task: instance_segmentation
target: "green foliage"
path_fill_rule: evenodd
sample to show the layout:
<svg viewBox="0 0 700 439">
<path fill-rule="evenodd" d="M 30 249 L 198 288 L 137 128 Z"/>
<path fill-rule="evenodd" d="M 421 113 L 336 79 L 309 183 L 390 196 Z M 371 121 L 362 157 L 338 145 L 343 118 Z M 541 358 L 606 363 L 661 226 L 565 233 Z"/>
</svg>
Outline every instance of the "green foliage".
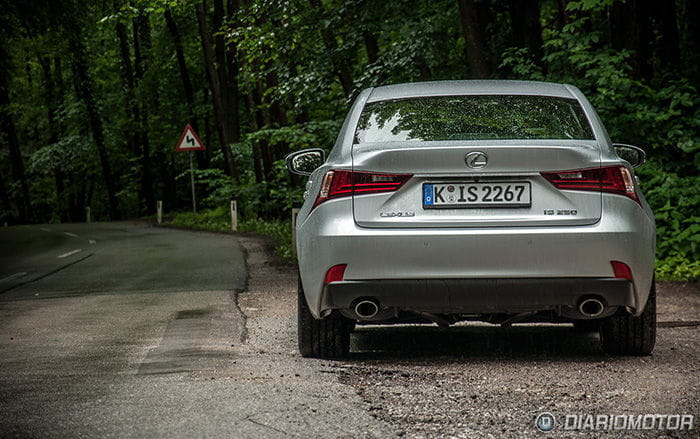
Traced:
<svg viewBox="0 0 700 439">
<path fill-rule="evenodd" d="M 202 230 L 222 232 L 231 231 L 231 221 L 230 212 L 227 208 L 220 207 L 220 208 L 201 211 L 197 213 L 187 212 L 177 213 L 169 223 L 174 226 L 198 230 Z"/>
<path fill-rule="evenodd" d="M 237 231 L 243 233 L 253 233 L 270 238 L 273 242 L 275 254 L 279 257 L 281 262 L 288 264 L 293 264 L 297 261 L 292 248 L 291 222 L 282 220 L 263 220 L 255 217 L 250 219 L 240 219 Z M 219 232 L 231 232 L 231 218 L 229 209 L 221 208 L 204 210 L 197 213 L 187 212 L 177 213 L 168 224 L 179 227 L 197 230 L 203 230 Z"/>
<path fill-rule="evenodd" d="M 700 259 L 700 215 L 697 209 L 700 205 L 699 176 L 679 177 L 676 173 L 664 172 L 659 164 L 652 162 L 641 168 L 639 172 L 647 199 L 653 208 L 657 224 L 657 255 L 658 259 L 679 258 L 696 261 Z"/>
<path fill-rule="evenodd" d="M 689 80 L 663 76 L 649 83 L 634 77 L 631 64 L 632 52 L 625 50 L 615 51 L 601 43 L 605 33 L 592 26 L 592 16 L 605 10 L 610 4 L 610 0 L 586 0 L 567 3 L 567 9 L 593 15 L 580 15 L 560 30 L 545 31 L 545 60 L 550 72 L 544 76 L 521 49 L 510 49 L 504 52 L 501 59 L 501 68 L 517 79 L 533 79 L 576 84 L 585 93 L 602 119 L 613 141 L 639 145 L 646 150 L 649 162 L 636 171 L 640 178 L 642 190 L 654 212 L 657 225 L 657 275 L 660 280 L 700 280 L 697 262 L 700 258 L 700 190 L 700 177 L 698 173 L 700 162 L 700 97 L 696 87 Z"/>
<path fill-rule="evenodd" d="M 136 0 L 132 2 L 80 3 L 73 0 L 37 1 L 18 8 L 10 1 L 4 20 L 10 25 L 0 44 L 8 56 L 0 61 L 9 78 L 10 104 L 3 107 L 16 126 L 36 221 L 81 221 L 85 206 L 91 205 L 94 218 L 106 220 L 108 207 L 103 171 L 91 132 L 87 111 L 74 86 L 75 54 L 69 44 L 70 36 L 79 35 L 84 43 L 106 147 L 122 213 L 129 218 L 153 211 L 145 197 L 148 170 L 154 195 L 173 210 L 187 209 L 191 203 L 188 154 L 172 151 L 186 122 L 198 124 L 198 133 L 209 149 L 200 155 L 194 176 L 201 215 L 181 214 L 174 220 L 184 227 L 228 231 L 228 202 L 237 199 L 242 219 L 241 228 L 276 237 L 282 258 L 288 261 L 287 211 L 301 200 L 305 179 L 289 176 L 284 167 L 284 155 L 307 147 L 331 148 L 353 96 L 366 87 L 422 80 L 470 78 L 458 5 L 455 0 L 397 0 L 389 2 L 362 0 L 321 0 L 319 8 L 307 0 L 224 2 L 225 8 L 240 2 L 240 10 L 225 13 L 224 23 L 216 30 L 211 1 L 205 14 L 215 42 L 221 35 L 237 57 L 240 140 L 230 145 L 237 165 L 233 176 L 226 175 L 206 73 L 194 2 L 187 0 Z M 658 229 L 658 278 L 697 279 L 699 247 L 700 94 L 698 90 L 697 50 L 688 32 L 692 24 L 682 15 L 688 2 L 677 1 L 682 65 L 670 68 L 662 63 L 663 30 L 653 17 L 648 49 L 653 75 L 639 74 L 637 55 L 631 48 L 617 49 L 611 7 L 630 6 L 629 0 L 539 1 L 543 59 L 516 37 L 508 2 L 500 0 L 473 1 L 484 39 L 482 48 L 495 71 L 492 77 L 563 82 L 578 86 L 595 106 L 614 141 L 639 145 L 648 152 L 649 163 L 637 170 L 643 190 L 655 212 Z M 0 221 L 16 222 L 22 191 L 18 181 L 14 181 L 9 148 L 0 147 L 0 171 L 4 190 Z M 191 109 L 185 100 L 174 40 L 163 16 L 170 10 L 179 33 L 195 101 Z M 129 59 L 135 80 L 131 91 L 124 78 L 126 71 L 116 27 L 121 25 L 126 30 Z M 338 77 L 340 69 L 347 69 L 353 90 L 347 97 Z M 140 58 L 137 64 L 134 38 L 140 33 Z"/>
<path fill-rule="evenodd" d="M 700 278 L 700 261 L 696 260 L 689 260 L 679 256 L 676 256 L 664 259 L 657 260 L 656 269 L 656 280 L 663 281 L 682 281 L 697 282 Z"/>
</svg>

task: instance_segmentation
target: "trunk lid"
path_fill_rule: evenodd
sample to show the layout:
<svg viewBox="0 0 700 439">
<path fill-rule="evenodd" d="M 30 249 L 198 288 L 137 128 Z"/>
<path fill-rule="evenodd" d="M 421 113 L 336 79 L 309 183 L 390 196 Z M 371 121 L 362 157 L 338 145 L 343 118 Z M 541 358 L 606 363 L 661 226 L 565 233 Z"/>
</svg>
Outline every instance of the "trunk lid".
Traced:
<svg viewBox="0 0 700 439">
<path fill-rule="evenodd" d="M 353 211 L 356 223 L 363 227 L 399 227 L 404 228 L 451 227 L 576 226 L 596 223 L 601 217 L 602 194 L 598 192 L 562 191 L 550 184 L 540 173 L 545 172 L 596 168 L 600 166 L 600 151 L 595 141 L 542 141 L 527 141 L 411 142 L 369 143 L 354 145 L 352 151 L 353 171 L 405 174 L 413 174 L 412 178 L 395 192 L 373 194 L 353 195 Z M 479 153 L 475 159 L 477 168 L 469 167 L 464 158 L 471 153 Z M 486 166 L 478 168 L 485 155 Z M 473 207 L 455 207 L 460 204 Z"/>
</svg>

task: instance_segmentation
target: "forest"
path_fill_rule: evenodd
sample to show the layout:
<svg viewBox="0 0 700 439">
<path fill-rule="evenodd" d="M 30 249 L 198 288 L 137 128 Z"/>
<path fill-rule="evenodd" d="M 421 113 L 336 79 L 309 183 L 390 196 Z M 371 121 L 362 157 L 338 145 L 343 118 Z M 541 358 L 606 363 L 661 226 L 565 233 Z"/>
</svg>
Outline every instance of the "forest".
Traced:
<svg viewBox="0 0 700 439">
<path fill-rule="evenodd" d="M 304 181 L 287 173 L 283 159 L 287 153 L 312 146 L 329 149 L 355 96 L 365 87 L 428 80 L 492 78 L 564 82 L 578 86 L 594 104 L 614 141 L 638 145 L 646 150 L 649 162 L 637 170 L 645 194 L 655 212 L 658 232 L 657 279 L 692 280 L 700 279 L 700 97 L 697 90 L 700 77 L 700 2 L 691 0 L 89 0 L 0 0 L 0 225 L 86 221 L 86 207 L 96 221 L 151 217 L 158 201 L 184 224 L 223 229 L 230 199 L 237 200 L 243 226 L 286 239 L 290 208 L 301 201 Z M 189 153 L 175 151 L 175 145 L 188 122 L 208 148 L 194 155 L 198 215 L 191 212 Z"/>
</svg>

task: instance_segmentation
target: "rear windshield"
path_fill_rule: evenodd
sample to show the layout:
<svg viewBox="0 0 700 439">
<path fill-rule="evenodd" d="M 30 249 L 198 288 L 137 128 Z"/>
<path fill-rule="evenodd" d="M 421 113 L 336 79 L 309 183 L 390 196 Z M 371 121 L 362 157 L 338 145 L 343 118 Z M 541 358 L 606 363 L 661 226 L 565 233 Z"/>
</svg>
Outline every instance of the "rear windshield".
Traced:
<svg viewBox="0 0 700 439">
<path fill-rule="evenodd" d="M 526 139 L 563 139 L 594 140 L 592 130 L 579 103 L 574 99 L 540 96 L 514 95 L 467 95 L 411 98 L 381 101 L 367 104 L 363 109 L 355 135 L 355 143 L 393 142 L 398 141 L 433 141 L 507 139 L 511 140 Z"/>
</svg>

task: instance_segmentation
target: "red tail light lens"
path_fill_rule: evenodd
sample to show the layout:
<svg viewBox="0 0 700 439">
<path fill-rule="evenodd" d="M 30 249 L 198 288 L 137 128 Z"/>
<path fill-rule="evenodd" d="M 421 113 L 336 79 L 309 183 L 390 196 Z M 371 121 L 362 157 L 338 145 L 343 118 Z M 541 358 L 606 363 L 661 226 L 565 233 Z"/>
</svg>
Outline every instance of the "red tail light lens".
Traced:
<svg viewBox="0 0 700 439">
<path fill-rule="evenodd" d="M 567 190 L 597 191 L 617 194 L 629 197 L 639 204 L 640 201 L 637 195 L 633 176 L 629 169 L 623 166 L 611 166 L 599 168 L 560 172 L 544 173 L 540 174 L 557 188 Z"/>
<path fill-rule="evenodd" d="M 324 284 L 329 284 L 327 283 L 342 281 L 344 278 L 344 274 L 347 264 L 339 264 L 341 265 L 336 265 L 330 268 L 327 272 L 324 280 Z"/>
<path fill-rule="evenodd" d="M 410 174 L 391 174 L 341 170 L 331 170 L 324 175 L 320 190 L 314 204 L 313 208 L 330 199 L 348 196 L 354 194 L 358 195 L 365 194 L 389 192 L 396 191 L 413 176 Z"/>
<path fill-rule="evenodd" d="M 633 281 L 632 273 L 630 267 L 626 264 L 622 262 L 618 261 L 611 261 L 611 263 L 614 273 L 615 278 L 627 279 L 627 280 Z"/>
</svg>

